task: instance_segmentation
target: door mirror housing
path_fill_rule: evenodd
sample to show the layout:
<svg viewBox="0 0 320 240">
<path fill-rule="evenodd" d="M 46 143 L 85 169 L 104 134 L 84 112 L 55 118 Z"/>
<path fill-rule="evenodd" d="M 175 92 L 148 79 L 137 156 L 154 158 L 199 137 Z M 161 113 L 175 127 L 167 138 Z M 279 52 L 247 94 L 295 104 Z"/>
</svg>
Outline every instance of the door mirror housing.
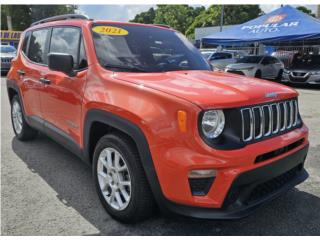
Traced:
<svg viewBox="0 0 320 240">
<path fill-rule="evenodd" d="M 69 54 L 59 53 L 49 53 L 48 56 L 48 66 L 50 70 L 62 72 L 69 76 L 69 77 L 73 77 L 77 74 L 76 73 L 74 70 L 74 65 L 73 56 Z"/>
</svg>

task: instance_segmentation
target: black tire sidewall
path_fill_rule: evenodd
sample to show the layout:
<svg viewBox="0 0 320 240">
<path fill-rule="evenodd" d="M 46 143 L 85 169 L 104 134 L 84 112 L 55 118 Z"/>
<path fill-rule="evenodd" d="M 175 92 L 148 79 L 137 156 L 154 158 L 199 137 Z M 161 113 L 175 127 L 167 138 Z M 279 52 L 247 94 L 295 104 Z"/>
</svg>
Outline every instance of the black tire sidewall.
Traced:
<svg viewBox="0 0 320 240">
<path fill-rule="evenodd" d="M 25 121 L 23 111 L 20 100 L 18 96 L 19 95 L 15 95 L 12 99 L 11 104 L 11 121 L 13 130 L 18 139 L 21 139 L 23 136 L 24 131 L 25 127 Z M 14 102 L 18 102 L 19 105 L 22 112 L 22 128 L 20 133 L 17 133 L 15 127 L 14 128 L 13 117 L 13 106 Z"/>
<path fill-rule="evenodd" d="M 110 215 L 119 220 L 125 222 L 130 221 L 127 219 L 134 218 L 135 214 L 137 210 L 137 203 L 139 194 L 138 179 L 137 173 L 136 164 L 137 159 L 136 158 L 130 149 L 130 146 L 126 146 L 126 144 L 118 139 L 112 135 L 106 135 L 99 141 L 95 150 L 93 160 L 93 173 L 94 181 L 98 195 L 104 207 Z M 129 170 L 130 177 L 131 181 L 131 196 L 130 201 L 128 205 L 125 209 L 121 210 L 117 210 L 111 207 L 106 201 L 100 189 L 97 173 L 97 168 L 98 158 L 100 154 L 103 149 L 108 147 L 113 148 L 119 152 L 122 156 Z"/>
</svg>

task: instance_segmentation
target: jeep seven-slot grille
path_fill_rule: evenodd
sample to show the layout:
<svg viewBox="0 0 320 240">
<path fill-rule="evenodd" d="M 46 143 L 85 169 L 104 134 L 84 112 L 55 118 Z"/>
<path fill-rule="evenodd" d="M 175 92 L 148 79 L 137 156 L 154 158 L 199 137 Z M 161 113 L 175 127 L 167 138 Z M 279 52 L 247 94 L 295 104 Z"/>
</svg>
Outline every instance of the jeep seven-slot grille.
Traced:
<svg viewBox="0 0 320 240">
<path fill-rule="evenodd" d="M 294 100 L 289 100 L 257 106 L 250 107 L 241 109 L 242 123 L 242 141 L 247 142 L 257 140 L 259 140 L 265 137 L 278 134 L 282 132 L 287 131 L 295 127 L 298 123 L 298 104 L 296 99 L 292 99 Z"/>
</svg>

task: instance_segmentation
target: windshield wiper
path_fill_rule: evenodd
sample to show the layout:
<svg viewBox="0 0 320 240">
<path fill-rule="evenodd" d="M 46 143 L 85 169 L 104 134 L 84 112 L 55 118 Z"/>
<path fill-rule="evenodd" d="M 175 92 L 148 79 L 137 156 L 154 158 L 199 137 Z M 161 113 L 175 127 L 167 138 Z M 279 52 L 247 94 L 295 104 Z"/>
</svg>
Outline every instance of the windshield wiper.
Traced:
<svg viewBox="0 0 320 240">
<path fill-rule="evenodd" d="M 107 68 L 119 69 L 124 70 L 128 70 L 132 72 L 149 72 L 147 71 L 146 70 L 136 66 L 132 66 L 116 65 L 107 64 L 103 66 Z"/>
</svg>

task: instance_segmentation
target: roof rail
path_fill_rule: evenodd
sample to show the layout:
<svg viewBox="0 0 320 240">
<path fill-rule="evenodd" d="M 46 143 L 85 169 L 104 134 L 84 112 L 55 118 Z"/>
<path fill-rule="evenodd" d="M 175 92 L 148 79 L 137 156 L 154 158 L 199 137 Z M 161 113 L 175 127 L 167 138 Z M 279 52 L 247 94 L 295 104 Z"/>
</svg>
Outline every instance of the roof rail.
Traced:
<svg viewBox="0 0 320 240">
<path fill-rule="evenodd" d="M 168 28 L 172 28 L 168 25 L 162 24 L 152 24 L 152 25 L 160 27 Z"/>
<path fill-rule="evenodd" d="M 73 19 L 77 19 L 90 20 L 87 16 L 79 14 L 66 14 L 64 15 L 60 15 L 47 18 L 40 20 L 31 24 L 30 26 L 32 26 L 44 23 L 56 21 L 62 20 Z"/>
</svg>

